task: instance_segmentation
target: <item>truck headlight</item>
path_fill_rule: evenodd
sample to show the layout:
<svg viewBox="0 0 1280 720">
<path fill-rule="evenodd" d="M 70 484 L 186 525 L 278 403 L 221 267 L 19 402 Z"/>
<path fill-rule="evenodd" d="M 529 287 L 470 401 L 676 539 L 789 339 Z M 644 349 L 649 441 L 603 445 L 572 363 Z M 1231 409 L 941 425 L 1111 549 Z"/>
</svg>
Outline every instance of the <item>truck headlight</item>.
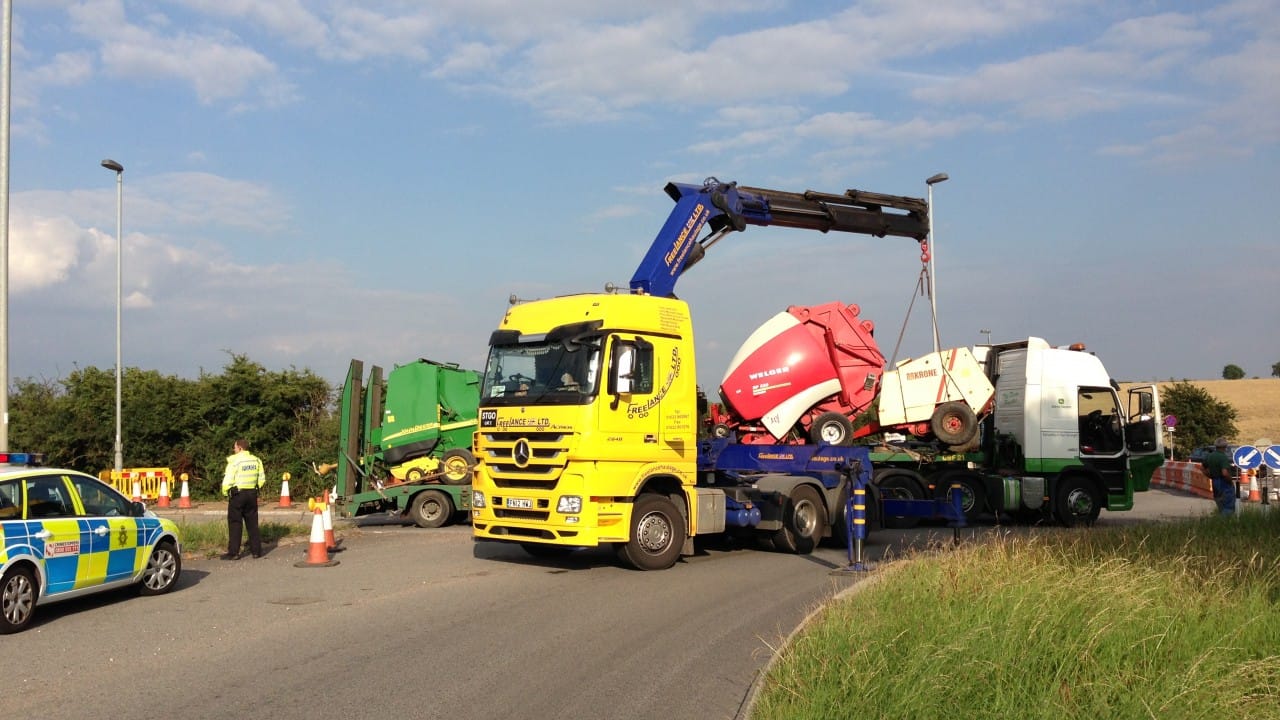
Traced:
<svg viewBox="0 0 1280 720">
<path fill-rule="evenodd" d="M 575 495 L 563 495 L 558 498 L 557 512 L 561 514 L 577 514 L 581 512 L 582 506 L 582 497 Z"/>
<path fill-rule="evenodd" d="M 473 491 L 471 504 L 473 508 L 486 508 L 486 499 L 483 491 Z"/>
</svg>

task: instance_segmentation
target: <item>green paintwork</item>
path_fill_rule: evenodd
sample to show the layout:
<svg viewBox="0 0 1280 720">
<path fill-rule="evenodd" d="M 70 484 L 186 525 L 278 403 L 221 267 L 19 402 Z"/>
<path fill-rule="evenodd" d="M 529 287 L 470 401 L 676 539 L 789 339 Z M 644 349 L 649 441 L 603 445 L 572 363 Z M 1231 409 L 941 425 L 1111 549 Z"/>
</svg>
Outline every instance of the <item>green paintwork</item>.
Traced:
<svg viewBox="0 0 1280 720">
<path fill-rule="evenodd" d="M 1162 455 L 1130 457 L 1130 467 L 1132 478 L 1133 489 L 1137 491 L 1148 491 L 1155 470 L 1164 464 L 1164 459 Z"/>
<path fill-rule="evenodd" d="M 389 475 L 393 459 L 396 465 L 427 456 L 438 458 L 454 448 L 469 450 L 477 423 L 479 400 L 479 373 L 453 365 L 421 359 L 393 368 L 384 381 L 382 368 L 372 365 L 366 382 L 363 377 L 363 362 L 352 359 L 341 396 L 336 506 L 343 516 L 356 516 L 378 512 L 406 512 L 414 495 L 429 487 L 447 494 L 458 511 L 470 511 L 471 487 L 424 480 L 398 483 Z"/>
</svg>

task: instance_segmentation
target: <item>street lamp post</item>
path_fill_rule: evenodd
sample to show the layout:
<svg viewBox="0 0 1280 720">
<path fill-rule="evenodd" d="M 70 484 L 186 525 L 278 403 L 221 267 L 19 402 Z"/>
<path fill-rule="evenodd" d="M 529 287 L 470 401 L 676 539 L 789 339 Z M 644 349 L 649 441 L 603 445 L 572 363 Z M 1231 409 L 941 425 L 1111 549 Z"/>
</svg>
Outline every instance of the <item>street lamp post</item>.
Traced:
<svg viewBox="0 0 1280 720">
<path fill-rule="evenodd" d="M 938 173 L 926 179 L 928 190 L 929 220 L 929 259 L 928 263 L 931 309 L 933 320 L 934 353 L 939 352 L 940 340 L 937 317 L 935 260 L 936 256 L 936 240 L 934 232 L 933 215 L 933 186 L 949 179 L 947 173 Z"/>
<path fill-rule="evenodd" d="M 122 187 L 123 165 L 111 159 L 105 159 L 100 163 L 103 167 L 116 173 L 117 187 L 117 218 L 116 228 L 117 250 L 116 277 L 116 339 L 115 378 L 115 422 L 114 465 L 115 477 L 119 478 L 123 465 L 121 421 L 122 413 L 122 366 L 121 343 L 121 319 L 122 249 Z"/>
<path fill-rule="evenodd" d="M 979 332 L 986 335 L 986 344 L 989 345 L 991 344 L 991 330 L 983 328 Z"/>
</svg>

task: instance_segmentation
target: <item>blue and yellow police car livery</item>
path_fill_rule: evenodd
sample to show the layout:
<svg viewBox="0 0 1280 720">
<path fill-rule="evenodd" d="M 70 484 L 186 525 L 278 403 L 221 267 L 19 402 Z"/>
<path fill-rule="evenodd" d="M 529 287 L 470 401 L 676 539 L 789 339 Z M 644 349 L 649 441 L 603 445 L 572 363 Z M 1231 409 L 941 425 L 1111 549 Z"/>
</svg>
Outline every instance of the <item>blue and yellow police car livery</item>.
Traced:
<svg viewBox="0 0 1280 720">
<path fill-rule="evenodd" d="M 32 621 L 36 606 L 136 583 L 142 595 L 158 595 L 172 590 L 181 572 L 181 547 L 176 525 L 155 515 L 96 478 L 76 471 L 37 467 L 38 454 L 0 453 L 0 531 L 4 543 L 0 551 L 0 635 L 24 630 Z"/>
</svg>

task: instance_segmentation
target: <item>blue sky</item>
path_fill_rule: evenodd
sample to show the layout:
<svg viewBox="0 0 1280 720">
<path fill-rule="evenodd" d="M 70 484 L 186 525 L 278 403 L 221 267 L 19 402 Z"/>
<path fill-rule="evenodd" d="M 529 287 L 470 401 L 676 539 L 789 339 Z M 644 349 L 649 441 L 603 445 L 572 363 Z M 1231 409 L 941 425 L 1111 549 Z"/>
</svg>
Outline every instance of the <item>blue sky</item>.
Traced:
<svg viewBox="0 0 1280 720">
<path fill-rule="evenodd" d="M 10 376 L 57 379 L 82 366 L 114 366 L 115 178 L 98 163 L 108 157 L 124 164 L 124 364 L 184 376 L 217 371 L 237 352 L 274 369 L 308 368 L 338 383 L 353 356 L 388 367 L 422 356 L 478 368 L 509 296 L 546 297 L 625 284 L 671 208 L 664 183 L 718 179 L 786 191 L 859 189 L 924 197 L 927 176 L 950 174 L 933 192 L 939 323 L 944 347 L 1038 335 L 1057 345 L 1084 341 L 1120 380 L 1218 377 L 1227 362 L 1263 378 L 1280 359 L 1277 141 L 1280 137 L 1280 1 L 1164 2 L 1137 0 L 640 1 L 562 0 L 309 1 L 297 0 L 17 0 L 14 10 L 10 248 Z M 790 304 L 858 303 L 887 353 L 899 359 L 931 350 L 927 299 L 914 294 L 922 264 L 911 240 L 752 227 L 721 242 L 675 289 L 694 309 L 701 383 L 715 388 L 733 352 L 754 328 Z"/>
</svg>

